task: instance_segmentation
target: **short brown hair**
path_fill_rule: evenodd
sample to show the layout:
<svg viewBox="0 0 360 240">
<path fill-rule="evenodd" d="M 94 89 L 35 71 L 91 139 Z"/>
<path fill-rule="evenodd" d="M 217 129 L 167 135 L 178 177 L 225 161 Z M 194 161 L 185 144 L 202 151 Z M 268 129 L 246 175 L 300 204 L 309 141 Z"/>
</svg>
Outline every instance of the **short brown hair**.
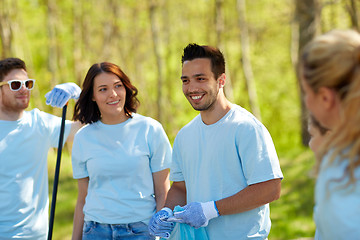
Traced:
<svg viewBox="0 0 360 240">
<path fill-rule="evenodd" d="M 4 78 L 11 70 L 16 69 L 22 69 L 26 71 L 26 66 L 24 61 L 18 58 L 5 58 L 7 59 L 0 60 L 0 81 L 3 81 Z"/>
</svg>

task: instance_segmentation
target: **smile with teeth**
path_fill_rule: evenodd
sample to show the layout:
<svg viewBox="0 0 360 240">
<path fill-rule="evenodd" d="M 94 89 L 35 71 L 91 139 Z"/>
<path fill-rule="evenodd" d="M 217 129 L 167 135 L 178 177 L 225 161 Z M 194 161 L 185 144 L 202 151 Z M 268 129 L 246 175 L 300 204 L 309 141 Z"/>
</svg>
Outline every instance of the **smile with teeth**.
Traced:
<svg viewBox="0 0 360 240">
<path fill-rule="evenodd" d="M 200 99 L 202 96 L 203 95 L 197 95 L 195 96 L 191 96 L 191 99 L 196 100 Z"/>
<path fill-rule="evenodd" d="M 107 103 L 108 104 L 113 105 L 111 104 L 116 104 L 120 101 L 118 100 L 116 101 L 115 101 Z"/>
</svg>

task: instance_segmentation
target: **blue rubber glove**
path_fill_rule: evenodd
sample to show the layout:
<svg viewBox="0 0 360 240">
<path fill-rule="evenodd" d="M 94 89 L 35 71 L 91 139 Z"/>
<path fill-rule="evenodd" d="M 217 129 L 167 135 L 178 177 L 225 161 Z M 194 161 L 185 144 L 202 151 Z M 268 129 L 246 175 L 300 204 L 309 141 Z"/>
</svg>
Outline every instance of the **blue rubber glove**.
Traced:
<svg viewBox="0 0 360 240">
<path fill-rule="evenodd" d="M 67 102 L 72 98 L 73 99 L 78 99 L 80 95 L 81 91 L 80 87 L 74 83 L 64 83 L 62 84 L 56 85 L 53 90 L 52 90 L 45 95 L 46 99 L 46 104 L 55 107 L 60 107 L 60 108 L 64 107 Z"/>
<path fill-rule="evenodd" d="M 166 239 L 170 237 L 170 233 L 171 233 L 175 225 L 173 222 L 168 222 L 167 220 L 168 218 L 173 216 L 173 211 L 169 208 L 166 207 L 161 210 L 152 216 L 152 217 L 149 223 L 148 228 L 151 235 L 161 237 Z"/>
<path fill-rule="evenodd" d="M 178 222 L 181 223 L 185 223 L 197 229 L 198 228 L 207 226 L 209 221 L 210 220 L 214 218 L 219 216 L 219 214 L 214 201 L 210 201 L 205 203 L 196 202 L 192 202 L 188 204 L 183 207 L 183 211 L 176 212 L 174 213 L 174 217 L 169 218 L 168 221 Z"/>
</svg>

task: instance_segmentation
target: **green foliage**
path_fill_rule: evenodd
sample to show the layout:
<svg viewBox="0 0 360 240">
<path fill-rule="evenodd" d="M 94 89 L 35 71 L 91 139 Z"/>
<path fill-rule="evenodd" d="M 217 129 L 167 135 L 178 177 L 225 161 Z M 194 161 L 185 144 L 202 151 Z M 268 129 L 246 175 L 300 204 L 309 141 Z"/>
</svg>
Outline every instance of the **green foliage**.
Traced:
<svg viewBox="0 0 360 240">
<path fill-rule="evenodd" d="M 249 101 L 242 69 L 240 34 L 236 1 L 222 1 L 222 9 L 219 10 L 223 17 L 222 30 L 217 37 L 215 1 L 207 0 L 183 1 L 154 1 L 154 23 L 150 19 L 150 1 L 141 2 L 105 0 L 100 4 L 94 0 L 35 1 L 17 0 L 12 18 L 14 55 L 23 58 L 27 63 L 31 77 L 37 79 L 36 88 L 33 92 L 31 108 L 36 107 L 58 115 L 60 111 L 45 105 L 43 95 L 56 84 L 69 81 L 81 83 L 89 67 L 95 62 L 112 61 L 119 64 L 138 88 L 141 105 L 139 113 L 156 118 L 163 124 L 170 139 L 174 139 L 178 130 L 195 115 L 182 95 L 180 78 L 181 72 L 180 60 L 183 48 L 190 42 L 214 45 L 219 44 L 226 57 L 228 78 L 231 83 L 233 93 L 230 100 L 250 110 Z M 283 149 L 300 144 L 299 123 L 300 110 L 298 87 L 290 56 L 291 34 L 291 23 L 293 19 L 293 1 L 278 1 L 258 0 L 247 2 L 247 20 L 249 32 L 251 60 L 263 122 L 268 128 L 278 149 Z M 341 17 L 345 13 L 339 8 L 331 8 L 327 6 L 324 11 L 325 18 L 335 11 Z M 162 68 L 158 70 L 154 47 L 156 43 L 162 63 Z M 161 73 L 163 77 L 163 84 L 157 84 Z M 158 41 L 153 43 L 155 33 Z M 163 95 L 158 96 L 160 89 Z"/>
<path fill-rule="evenodd" d="M 315 231 L 315 225 L 312 218 L 314 202 L 314 178 L 312 175 L 312 169 L 315 162 L 313 154 L 310 150 L 301 148 L 296 148 L 286 152 L 288 154 L 280 156 L 280 162 L 284 176 L 282 183 L 282 190 L 280 199 L 270 204 L 270 215 L 272 222 L 272 226 L 269 238 L 274 240 L 279 239 L 294 239 L 308 237 L 314 237 Z"/>
<path fill-rule="evenodd" d="M 141 105 L 138 112 L 156 119 L 162 123 L 172 143 L 179 129 L 199 113 L 193 110 L 181 92 L 181 59 L 182 50 L 187 44 L 193 42 L 210 45 L 218 45 L 226 56 L 228 82 L 232 87 L 231 101 L 251 110 L 242 67 L 242 61 L 239 23 L 236 0 L 222 1 L 220 12 L 223 17 L 221 32 L 216 25 L 216 0 L 169 1 L 157 0 L 150 1 L 82 0 L 19 0 L 3 2 L 7 7 L 0 11 L 9 14 L 13 34 L 11 51 L 13 56 L 22 58 L 27 63 L 30 77 L 37 79 L 35 88 L 32 92 L 31 108 L 36 108 L 61 116 L 61 110 L 46 105 L 44 95 L 56 84 L 69 81 L 76 82 L 80 85 L 89 67 L 95 62 L 112 61 L 120 66 L 138 89 Z M 263 123 L 269 129 L 280 157 L 285 178 L 283 182 L 283 192 L 280 200 L 272 204 L 273 228 L 270 239 L 286 239 L 313 235 L 314 227 L 312 220 L 313 179 L 307 176 L 313 161 L 311 153 L 301 147 L 300 132 L 300 113 L 299 90 L 290 54 L 294 17 L 294 9 L 295 1 L 258 0 L 246 2 L 247 6 L 246 11 L 250 42 L 250 56 Z M 55 229 L 58 239 L 68 239 L 71 231 L 72 212 L 76 199 L 76 183 L 71 178 L 70 154 L 66 153 L 64 157 L 60 191 L 57 218 Z M 320 1 L 322 8 L 320 33 L 334 28 L 347 28 L 351 25 L 344 1 Z M 67 117 L 71 119 L 74 102 L 71 100 Z M 160 59 L 156 58 L 154 45 L 158 48 Z M 150 9 L 154 11 L 154 22 L 151 21 Z M 159 60 L 162 64 L 160 69 L 156 66 Z M 160 76 L 163 76 L 163 83 L 159 84 Z M 51 160 L 54 154 L 50 152 Z"/>
</svg>

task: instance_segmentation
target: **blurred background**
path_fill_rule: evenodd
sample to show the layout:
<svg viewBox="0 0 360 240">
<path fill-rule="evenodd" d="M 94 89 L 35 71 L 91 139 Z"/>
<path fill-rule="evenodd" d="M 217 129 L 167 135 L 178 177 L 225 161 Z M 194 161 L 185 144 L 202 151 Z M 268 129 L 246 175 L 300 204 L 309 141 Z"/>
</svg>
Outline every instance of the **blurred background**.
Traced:
<svg viewBox="0 0 360 240">
<path fill-rule="evenodd" d="M 307 132 L 306 113 L 301 100 L 301 91 L 298 84 L 296 66 L 303 46 L 315 36 L 335 28 L 360 30 L 360 2 L 356 0 L 186 0 L 178 1 L 158 0 L 0 0 L 0 58 L 19 57 L 27 63 L 29 76 L 37 80 L 29 109 L 36 108 L 61 116 L 61 109 L 55 109 L 45 104 L 45 93 L 57 84 L 71 81 L 81 85 L 87 71 L 94 62 L 109 61 L 119 65 L 138 89 L 141 105 L 138 112 L 156 119 L 162 123 L 172 144 L 178 130 L 197 115 L 183 95 L 181 88 L 181 57 L 183 48 L 189 43 L 217 46 L 224 53 L 227 64 L 227 83 L 225 91 L 229 100 L 247 109 L 263 122 L 272 135 L 279 157 L 284 176 L 281 199 L 271 204 L 272 229 L 268 239 L 312 239 L 315 229 L 312 217 L 314 178 L 311 173 L 314 162 L 313 154 L 307 147 L 309 136 Z M 77 194 L 77 182 L 72 179 L 71 160 L 71 145 L 66 145 L 63 154 L 53 239 L 71 239 L 72 220 Z M 57 151 L 51 150 L 49 154 L 49 181 L 51 190 Z M 70 101 L 67 118 L 71 120 L 74 102 Z"/>
</svg>

